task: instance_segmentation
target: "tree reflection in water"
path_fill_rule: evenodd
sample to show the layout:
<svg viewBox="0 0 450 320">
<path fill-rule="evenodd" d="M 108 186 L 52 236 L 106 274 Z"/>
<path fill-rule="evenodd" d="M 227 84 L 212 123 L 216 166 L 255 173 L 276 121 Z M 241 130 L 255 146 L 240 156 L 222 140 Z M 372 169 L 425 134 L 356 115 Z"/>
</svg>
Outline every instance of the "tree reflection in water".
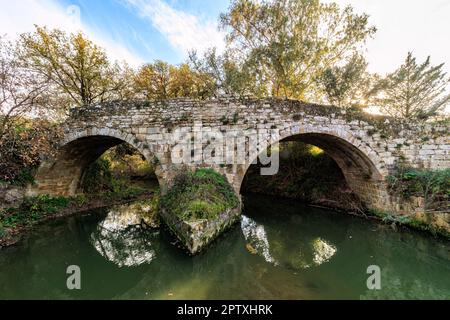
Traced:
<svg viewBox="0 0 450 320">
<path fill-rule="evenodd" d="M 321 265 L 322 263 L 326 262 L 336 253 L 337 249 L 334 245 L 331 244 L 319 237 L 313 240 L 312 245 L 314 252 L 313 262 L 317 265 Z"/>
<path fill-rule="evenodd" d="M 241 228 L 247 243 L 248 250 L 263 257 L 266 261 L 277 266 L 283 266 L 292 269 L 297 270 L 309 268 L 313 266 L 318 266 L 329 261 L 337 253 L 337 247 L 319 236 L 309 240 L 307 235 L 299 236 L 297 242 L 290 238 L 286 238 L 286 234 L 282 232 L 273 232 L 270 227 L 267 228 L 262 224 L 244 215 L 242 215 Z"/>
<path fill-rule="evenodd" d="M 105 258 L 120 267 L 124 267 L 137 266 L 145 263 L 149 263 L 156 258 L 156 252 L 154 246 L 155 241 L 159 231 L 154 229 L 150 229 L 139 223 L 141 220 L 138 212 L 132 209 L 134 205 L 123 205 L 115 207 L 110 211 L 105 219 L 98 224 L 97 228 L 91 235 L 90 239 L 92 244 L 99 253 Z"/>
<path fill-rule="evenodd" d="M 241 222 L 241 228 L 244 235 L 245 239 L 250 246 L 254 249 L 256 253 L 263 257 L 267 262 L 277 265 L 277 263 L 270 253 L 270 247 L 266 232 L 264 227 L 262 224 L 258 224 L 252 219 L 244 215 L 243 214 Z"/>
</svg>

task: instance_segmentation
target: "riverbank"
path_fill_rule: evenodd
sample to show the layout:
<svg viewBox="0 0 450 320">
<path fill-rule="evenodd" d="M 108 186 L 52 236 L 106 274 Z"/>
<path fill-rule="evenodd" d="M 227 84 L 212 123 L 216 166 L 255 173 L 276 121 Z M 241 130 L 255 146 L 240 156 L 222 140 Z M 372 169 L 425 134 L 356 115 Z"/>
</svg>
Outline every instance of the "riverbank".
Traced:
<svg viewBox="0 0 450 320">
<path fill-rule="evenodd" d="M 401 216 L 384 211 L 372 209 L 366 209 L 360 206 L 336 205 L 337 202 L 325 200 L 326 201 L 307 201 L 289 196 L 277 195 L 269 193 L 260 193 L 248 192 L 243 196 L 259 196 L 263 195 L 267 196 L 296 202 L 309 207 L 334 211 L 341 214 L 350 215 L 357 218 L 376 221 L 381 224 L 390 226 L 394 231 L 403 230 L 417 231 L 427 235 L 446 240 L 450 240 L 450 232 L 443 228 L 439 228 L 416 218 L 415 216 Z"/>
<path fill-rule="evenodd" d="M 10 246 L 17 243 L 35 226 L 47 221 L 64 217 L 67 217 L 87 211 L 111 206 L 124 204 L 136 201 L 148 199 L 154 195 L 155 191 L 150 191 L 137 194 L 107 195 L 93 195 L 89 197 L 82 196 L 67 198 L 62 197 L 56 198 L 52 198 L 45 196 L 40 200 L 29 200 L 30 208 L 36 212 L 29 212 L 26 221 L 19 218 L 11 219 L 12 216 L 20 217 L 24 204 L 18 207 L 5 209 L 0 213 L 1 221 L 9 218 L 8 222 L 0 224 L 0 248 Z M 46 207 L 47 212 L 42 207 L 42 202 L 50 202 L 51 200 L 52 204 Z M 43 211 L 38 213 L 39 210 Z"/>
</svg>

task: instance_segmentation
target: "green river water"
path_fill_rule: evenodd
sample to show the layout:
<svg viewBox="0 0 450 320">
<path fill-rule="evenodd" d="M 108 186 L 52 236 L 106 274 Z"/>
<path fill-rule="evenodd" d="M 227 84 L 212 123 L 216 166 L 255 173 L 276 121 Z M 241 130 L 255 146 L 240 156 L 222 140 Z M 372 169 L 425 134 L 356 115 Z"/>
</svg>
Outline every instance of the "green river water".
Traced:
<svg viewBox="0 0 450 320">
<path fill-rule="evenodd" d="M 242 221 L 218 239 L 203 254 L 192 257 L 176 246 L 172 237 L 164 230 L 145 230 L 139 227 L 125 227 L 108 218 L 109 209 L 93 211 L 75 217 L 65 218 L 39 225 L 18 245 L 0 250 L 0 299 L 239 299 L 374 299 L 378 298 L 401 299 L 450 299 L 450 243 L 411 231 L 395 231 L 389 226 L 340 213 L 306 206 L 294 201 L 258 196 L 246 196 Z M 66 286 L 66 270 L 69 265 L 78 265 L 81 270 L 81 290 L 68 290 Z M 381 268 L 381 290 L 369 290 L 366 285 L 367 269 L 372 264 Z"/>
</svg>

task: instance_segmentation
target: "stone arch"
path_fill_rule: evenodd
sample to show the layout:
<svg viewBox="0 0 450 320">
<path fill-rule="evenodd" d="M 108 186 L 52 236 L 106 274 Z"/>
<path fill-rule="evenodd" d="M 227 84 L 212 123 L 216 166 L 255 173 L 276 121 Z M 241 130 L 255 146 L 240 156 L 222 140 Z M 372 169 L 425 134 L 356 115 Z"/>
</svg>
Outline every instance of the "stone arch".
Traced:
<svg viewBox="0 0 450 320">
<path fill-rule="evenodd" d="M 294 124 L 290 127 L 280 132 L 279 137 L 272 142 L 272 144 L 285 141 L 298 141 L 317 146 L 326 152 L 335 161 L 342 171 L 348 185 L 360 198 L 369 208 L 383 208 L 385 204 L 387 192 L 384 180 L 388 173 L 385 163 L 373 149 L 369 145 L 362 142 L 364 139 L 358 139 L 354 134 L 349 131 L 331 126 L 325 127 L 316 127 L 299 124 Z M 250 162 L 245 165 L 235 184 L 239 193 L 241 189 L 244 178 L 252 162 L 259 155 L 252 155 Z"/>
<path fill-rule="evenodd" d="M 146 160 L 155 166 L 155 174 L 160 185 L 162 181 L 162 173 L 158 154 L 155 145 L 149 145 L 144 141 L 140 140 L 132 134 L 115 129 L 90 127 L 86 129 L 72 131 L 65 136 L 61 143 L 56 156 L 43 162 L 39 168 L 35 176 L 35 185 L 28 190 L 28 194 L 32 195 L 37 194 L 47 194 L 68 196 L 73 195 L 77 192 L 81 178 L 86 167 L 101 156 L 105 151 L 124 142 L 129 144 L 135 148 L 144 156 Z"/>
</svg>

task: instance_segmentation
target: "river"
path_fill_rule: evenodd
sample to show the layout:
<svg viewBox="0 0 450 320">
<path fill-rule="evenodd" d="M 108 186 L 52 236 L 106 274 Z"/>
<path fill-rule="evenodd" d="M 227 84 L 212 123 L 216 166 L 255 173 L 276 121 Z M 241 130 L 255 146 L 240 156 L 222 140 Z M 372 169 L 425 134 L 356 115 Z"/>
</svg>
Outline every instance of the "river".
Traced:
<svg viewBox="0 0 450 320">
<path fill-rule="evenodd" d="M 242 220 L 210 246 L 203 254 L 191 257 L 175 245 L 172 237 L 164 230 L 150 230 L 135 226 L 124 227 L 110 219 L 111 209 L 91 211 L 75 217 L 64 218 L 39 225 L 18 245 L 0 250 L 0 299 L 276 299 L 424 299 L 450 299 L 450 243 L 421 233 L 405 230 L 394 231 L 390 226 L 340 213 L 306 206 L 290 200 L 252 195 L 244 198 L 245 207 Z M 81 271 L 81 290 L 68 290 L 66 286 L 68 265 L 78 265 Z M 381 273 L 381 290 L 368 290 L 366 282 L 368 277 L 367 268 L 372 265 L 380 266 Z"/>
</svg>

